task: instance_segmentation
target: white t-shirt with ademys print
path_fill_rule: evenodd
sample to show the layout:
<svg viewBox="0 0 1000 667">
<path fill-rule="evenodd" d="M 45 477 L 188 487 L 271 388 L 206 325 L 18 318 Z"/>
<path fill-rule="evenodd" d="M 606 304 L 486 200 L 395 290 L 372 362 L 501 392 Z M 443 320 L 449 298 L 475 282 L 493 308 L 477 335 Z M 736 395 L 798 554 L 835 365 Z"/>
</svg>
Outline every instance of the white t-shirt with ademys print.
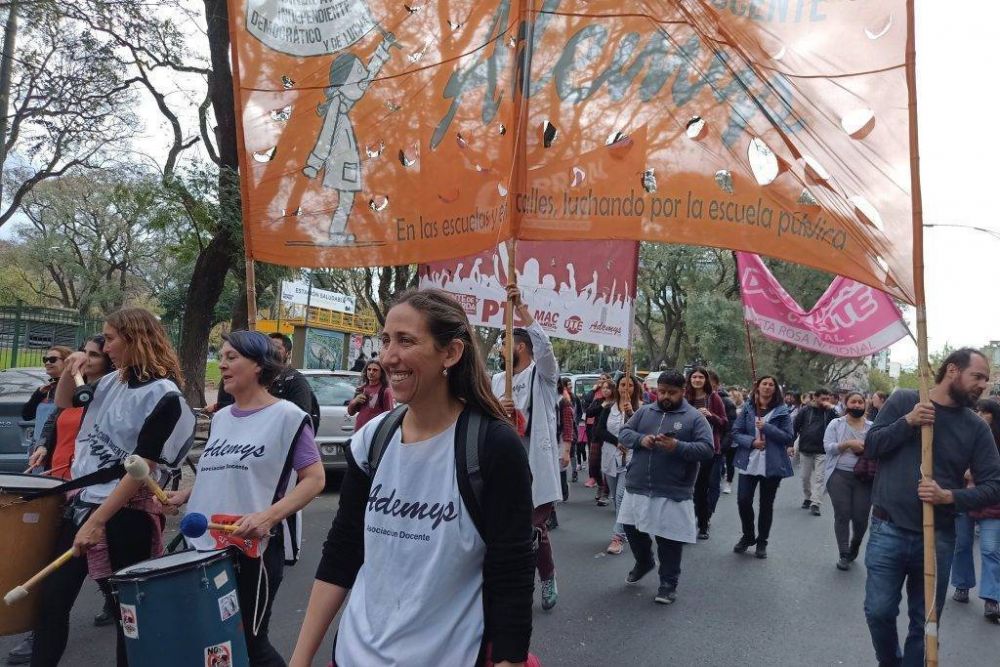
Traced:
<svg viewBox="0 0 1000 667">
<path fill-rule="evenodd" d="M 456 474 L 454 446 L 456 423 L 427 441 L 402 444 L 400 428 L 389 442 L 372 483 L 364 521 L 364 562 L 359 572 L 338 631 L 335 654 L 336 664 L 351 667 L 358 665 L 475 665 L 484 633 L 484 616 L 482 594 L 485 545 L 461 499 Z M 369 421 L 352 439 L 351 450 L 356 461 L 364 470 L 372 437 L 385 413 Z"/>
</svg>

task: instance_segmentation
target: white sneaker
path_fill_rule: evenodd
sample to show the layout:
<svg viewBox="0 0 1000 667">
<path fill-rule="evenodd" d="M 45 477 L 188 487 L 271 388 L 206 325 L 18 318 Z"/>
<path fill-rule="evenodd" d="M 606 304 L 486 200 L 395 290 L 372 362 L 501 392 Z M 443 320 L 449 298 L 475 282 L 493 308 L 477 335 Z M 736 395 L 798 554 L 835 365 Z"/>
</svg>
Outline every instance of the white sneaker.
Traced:
<svg viewBox="0 0 1000 667">
<path fill-rule="evenodd" d="M 727 494 L 731 494 L 732 492 L 732 488 L 731 483 L 727 482 L 725 482 L 722 492 L 722 493 Z"/>
</svg>

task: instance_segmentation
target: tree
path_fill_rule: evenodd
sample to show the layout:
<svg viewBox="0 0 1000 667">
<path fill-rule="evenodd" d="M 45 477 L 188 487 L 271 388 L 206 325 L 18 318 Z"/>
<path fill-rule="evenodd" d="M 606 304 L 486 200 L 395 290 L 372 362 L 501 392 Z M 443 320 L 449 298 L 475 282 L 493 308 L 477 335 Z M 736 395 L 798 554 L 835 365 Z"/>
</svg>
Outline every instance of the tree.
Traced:
<svg viewBox="0 0 1000 667">
<path fill-rule="evenodd" d="M 18 236 L 23 245 L 22 280 L 39 298 L 54 301 L 64 308 L 75 310 L 82 315 L 103 315 L 120 308 L 127 302 L 141 302 L 149 295 L 159 272 L 166 268 L 164 245 L 152 222 L 159 214 L 162 192 L 157 181 L 129 177 L 111 172 L 91 172 L 50 179 L 34 187 L 23 199 L 21 210 L 30 223 L 19 229 Z M 24 270 L 25 264 L 37 269 L 31 273 Z"/>
</svg>

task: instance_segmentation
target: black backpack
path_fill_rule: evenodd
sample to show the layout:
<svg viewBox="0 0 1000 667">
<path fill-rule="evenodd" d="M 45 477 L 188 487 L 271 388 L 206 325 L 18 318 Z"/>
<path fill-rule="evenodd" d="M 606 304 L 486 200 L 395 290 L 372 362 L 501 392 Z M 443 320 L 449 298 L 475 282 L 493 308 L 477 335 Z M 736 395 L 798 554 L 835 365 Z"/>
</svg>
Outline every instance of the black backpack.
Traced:
<svg viewBox="0 0 1000 667">
<path fill-rule="evenodd" d="M 480 536 L 486 537 L 482 507 L 482 500 L 484 483 L 480 463 L 484 449 L 489 420 L 481 411 L 471 407 L 466 407 L 459 419 L 454 446 L 458 485 L 460 495 Z M 360 466 L 370 479 L 374 479 L 375 473 L 388 445 L 399 428 L 407 409 L 405 403 L 395 407 L 377 426 L 368 450 L 368 464 Z"/>
</svg>

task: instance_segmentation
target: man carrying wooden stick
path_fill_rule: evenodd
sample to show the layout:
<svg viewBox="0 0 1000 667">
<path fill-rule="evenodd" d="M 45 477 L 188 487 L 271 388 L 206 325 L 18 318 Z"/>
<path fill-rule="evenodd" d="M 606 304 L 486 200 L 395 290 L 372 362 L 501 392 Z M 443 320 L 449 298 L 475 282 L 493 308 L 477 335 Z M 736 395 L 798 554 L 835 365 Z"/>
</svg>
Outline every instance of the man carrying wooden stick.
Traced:
<svg viewBox="0 0 1000 667">
<path fill-rule="evenodd" d="M 921 667 L 924 663 L 925 607 L 923 576 L 922 502 L 935 505 L 937 582 L 934 602 L 939 618 L 945 600 L 955 543 L 954 514 L 1000 502 L 1000 457 L 987 424 L 971 409 L 988 384 L 990 370 L 988 360 L 977 350 L 962 348 L 951 353 L 938 369 L 929 402 L 921 403 L 915 390 L 897 390 L 887 400 L 865 440 L 864 457 L 878 460 L 878 471 L 874 482 L 872 520 L 865 562 L 867 570 L 865 612 L 879 666 Z M 920 480 L 921 448 L 921 426 L 933 424 L 933 479 Z M 896 624 L 904 581 L 907 592 L 910 628 L 902 650 L 899 645 Z M 976 486 L 966 489 L 965 472 L 970 469 Z"/>
</svg>

